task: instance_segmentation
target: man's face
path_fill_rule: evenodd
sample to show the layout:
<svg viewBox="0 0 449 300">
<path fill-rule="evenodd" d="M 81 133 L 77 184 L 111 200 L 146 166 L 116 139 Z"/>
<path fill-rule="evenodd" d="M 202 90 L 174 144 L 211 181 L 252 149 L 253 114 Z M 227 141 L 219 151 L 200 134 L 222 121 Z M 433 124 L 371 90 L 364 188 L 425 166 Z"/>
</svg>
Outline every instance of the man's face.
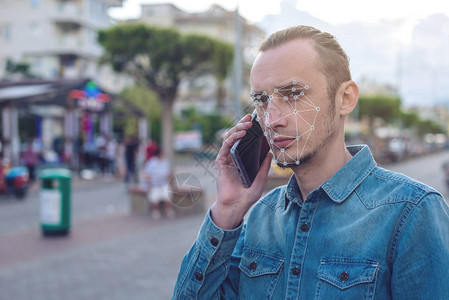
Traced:
<svg viewBox="0 0 449 300">
<path fill-rule="evenodd" d="M 333 121 L 335 117 L 335 111 L 328 96 L 326 79 L 324 75 L 316 66 L 317 54 L 310 42 L 306 40 L 294 40 L 273 49 L 260 53 L 254 62 L 251 73 L 252 99 L 257 110 L 258 119 L 274 155 L 275 162 L 281 166 L 291 166 L 303 164 L 316 155 L 327 143 L 334 134 Z"/>
</svg>

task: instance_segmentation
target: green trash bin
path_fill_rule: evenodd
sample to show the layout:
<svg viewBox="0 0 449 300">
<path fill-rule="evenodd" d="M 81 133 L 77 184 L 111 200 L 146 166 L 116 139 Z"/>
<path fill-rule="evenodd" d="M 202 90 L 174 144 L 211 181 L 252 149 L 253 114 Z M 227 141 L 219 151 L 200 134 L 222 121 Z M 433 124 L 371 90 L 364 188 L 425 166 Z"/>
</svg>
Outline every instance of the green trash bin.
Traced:
<svg viewBox="0 0 449 300">
<path fill-rule="evenodd" d="M 46 169 L 40 172 L 39 177 L 41 185 L 40 197 L 41 213 L 41 227 L 43 235 L 67 235 L 70 231 L 71 203 L 71 170 L 60 168 L 54 168 L 52 169 Z"/>
</svg>

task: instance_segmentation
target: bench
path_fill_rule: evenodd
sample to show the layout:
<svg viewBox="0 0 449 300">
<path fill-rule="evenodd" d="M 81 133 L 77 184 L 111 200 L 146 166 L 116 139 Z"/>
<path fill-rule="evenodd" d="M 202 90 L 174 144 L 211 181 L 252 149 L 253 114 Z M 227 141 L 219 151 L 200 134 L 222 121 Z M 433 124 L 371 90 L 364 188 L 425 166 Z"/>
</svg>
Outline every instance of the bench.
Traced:
<svg viewBox="0 0 449 300">
<path fill-rule="evenodd" d="M 192 190 L 192 189 L 179 189 L 172 189 L 170 193 L 173 207 L 177 215 L 186 215 L 198 213 L 204 214 L 206 211 L 206 203 L 203 190 L 199 189 Z M 130 201 L 130 209 L 132 213 L 141 214 L 149 214 L 151 211 L 151 205 L 147 197 L 147 192 L 141 185 L 131 185 L 128 190 L 128 193 Z"/>
</svg>

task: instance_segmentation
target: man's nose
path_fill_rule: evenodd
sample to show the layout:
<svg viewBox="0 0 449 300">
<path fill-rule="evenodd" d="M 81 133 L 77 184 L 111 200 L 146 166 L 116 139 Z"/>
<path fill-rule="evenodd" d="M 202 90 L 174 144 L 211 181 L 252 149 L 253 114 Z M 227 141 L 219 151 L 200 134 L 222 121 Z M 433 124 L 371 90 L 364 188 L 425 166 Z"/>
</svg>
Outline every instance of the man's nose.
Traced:
<svg viewBox="0 0 449 300">
<path fill-rule="evenodd" d="M 267 112 L 267 116 L 266 120 L 267 122 L 266 126 L 274 128 L 277 127 L 286 125 L 286 115 L 283 111 L 279 105 L 279 103 L 274 103 L 277 101 L 273 101 L 274 99 L 268 103 L 268 104 L 266 112 Z"/>
</svg>

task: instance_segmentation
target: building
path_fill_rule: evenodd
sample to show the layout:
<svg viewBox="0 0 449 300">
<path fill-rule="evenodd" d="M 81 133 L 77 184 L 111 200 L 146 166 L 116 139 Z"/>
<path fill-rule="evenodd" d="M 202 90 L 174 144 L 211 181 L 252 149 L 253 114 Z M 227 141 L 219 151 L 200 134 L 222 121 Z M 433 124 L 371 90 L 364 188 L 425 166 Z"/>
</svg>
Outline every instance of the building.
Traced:
<svg viewBox="0 0 449 300">
<path fill-rule="evenodd" d="M 84 145 L 94 138 L 88 135 L 111 134 L 112 116 L 109 109 L 109 100 L 116 99 L 111 93 L 117 93 L 130 80 L 114 73 L 109 66 L 100 66 L 99 61 L 103 51 L 97 40 L 97 32 L 112 25 L 113 21 L 107 14 L 108 8 L 122 5 L 122 0 L 0 0 L 0 112 L 1 151 L 5 158 L 9 158 L 14 164 L 18 163 L 21 144 L 32 135 L 41 142 L 43 150 L 54 148 L 55 141 L 59 141 L 60 147 L 64 153 L 65 159 L 74 162 L 73 154 L 77 151 L 75 143 L 78 137 L 84 135 Z M 28 74 L 36 79 L 30 79 L 14 73 L 10 70 L 13 65 L 25 65 L 29 67 Z M 99 128 L 94 132 L 83 127 L 84 120 L 99 122 Z M 96 96 L 106 96 L 101 99 Z M 95 95 L 90 95 L 93 90 Z"/>
<path fill-rule="evenodd" d="M 107 89 L 116 92 L 122 78 L 114 74 L 109 67 L 99 67 L 98 60 L 102 54 L 102 49 L 97 40 L 97 31 L 112 25 L 112 20 L 107 13 L 108 8 L 122 5 L 122 0 L 1 0 L 0 5 L 0 79 L 12 78 L 7 69 L 8 65 L 25 63 L 29 65 L 29 72 L 37 77 L 46 79 L 67 78 L 92 78 Z"/>
<path fill-rule="evenodd" d="M 142 6 L 142 14 L 136 21 L 145 23 L 150 25 L 166 27 L 174 27 L 185 33 L 198 33 L 206 35 L 229 43 L 234 45 L 236 38 L 236 32 L 235 28 L 236 20 L 236 11 L 228 11 L 218 5 L 212 5 L 206 12 L 192 13 L 188 13 L 181 10 L 172 4 L 148 4 Z M 241 38 L 245 63 L 251 64 L 257 54 L 257 50 L 258 46 L 266 33 L 256 26 L 251 24 L 245 19 L 239 16 L 242 25 Z"/>
</svg>

